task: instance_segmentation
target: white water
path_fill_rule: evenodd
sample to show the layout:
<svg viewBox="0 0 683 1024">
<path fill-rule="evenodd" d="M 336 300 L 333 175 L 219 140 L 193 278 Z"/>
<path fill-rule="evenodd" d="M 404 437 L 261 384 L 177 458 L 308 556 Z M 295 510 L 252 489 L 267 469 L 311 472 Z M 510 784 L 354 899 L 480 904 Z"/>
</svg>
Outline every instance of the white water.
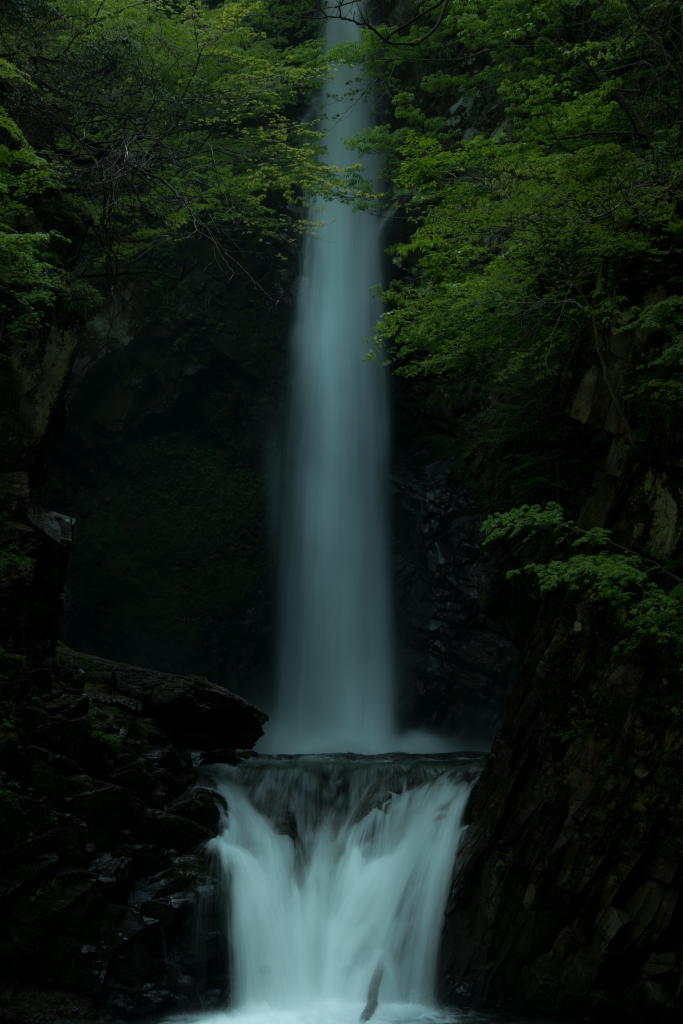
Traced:
<svg viewBox="0 0 683 1024">
<path fill-rule="evenodd" d="M 231 981 L 234 1022 L 275 1020 L 297 1024 L 350 1024 L 358 1020 L 366 1000 L 370 979 L 380 957 L 385 964 L 376 1021 L 411 1021 L 438 1016 L 433 1000 L 441 925 L 469 782 L 465 762 L 449 759 L 401 759 L 397 755 L 385 758 L 270 758 L 235 769 L 220 769 L 217 783 L 229 805 L 227 828 L 213 844 L 230 884 Z"/>
<path fill-rule="evenodd" d="M 380 364 L 362 360 L 366 340 L 372 333 L 381 309 L 371 290 L 381 282 L 382 219 L 336 201 L 312 209 L 312 219 L 325 222 L 305 243 L 303 267 L 292 346 L 292 390 L 280 543 L 280 630 L 278 660 L 278 706 L 259 750 L 294 753 L 348 750 L 374 752 L 395 749 L 393 635 L 387 532 L 388 403 L 385 376 Z M 341 141 L 373 123 L 369 105 L 361 99 L 343 98 L 358 71 L 341 67 L 319 100 L 324 109 L 328 163 L 344 167 L 356 159 Z M 327 43 L 332 45 L 356 38 L 358 29 L 351 24 L 334 19 L 327 24 Z"/>
</svg>

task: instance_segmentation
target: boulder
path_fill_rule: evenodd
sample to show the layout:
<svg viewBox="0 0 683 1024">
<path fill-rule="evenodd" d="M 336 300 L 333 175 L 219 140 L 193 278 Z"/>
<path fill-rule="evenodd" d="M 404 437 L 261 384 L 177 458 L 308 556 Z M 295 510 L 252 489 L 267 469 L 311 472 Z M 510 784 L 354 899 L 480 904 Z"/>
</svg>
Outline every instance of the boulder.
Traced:
<svg viewBox="0 0 683 1024">
<path fill-rule="evenodd" d="M 174 743 L 197 750 L 215 750 L 229 748 L 251 748 L 263 733 L 262 727 L 268 716 L 246 700 L 200 676 L 179 676 L 87 656 L 87 674 L 94 682 L 103 683 L 125 696 L 140 702 L 142 717 L 155 719 L 168 731 Z"/>
<path fill-rule="evenodd" d="M 247 701 L 225 689 L 200 677 L 181 677 L 139 669 L 117 672 L 117 687 L 120 692 L 136 697 L 141 702 L 143 715 L 158 719 L 167 729 L 175 742 L 194 749 L 204 750 L 225 746 L 250 748 L 263 734 L 262 726 L 268 717 Z"/>
<path fill-rule="evenodd" d="M 176 933 L 187 922 L 190 913 L 197 904 L 197 892 L 190 890 L 151 900 L 141 903 L 140 910 L 143 916 L 158 920 L 167 935 Z"/>
<path fill-rule="evenodd" d="M 71 814 L 58 812 L 56 816 L 56 827 L 44 832 L 38 839 L 33 841 L 32 846 L 37 854 L 48 854 L 53 852 L 59 855 L 60 863 L 66 865 L 73 865 L 83 867 L 89 863 L 89 857 L 86 848 L 90 838 L 85 822 Z"/>
<path fill-rule="evenodd" d="M 155 788 L 155 780 L 153 774 L 142 760 L 136 760 L 121 768 L 117 769 L 110 774 L 110 778 L 113 783 L 124 787 L 136 796 L 144 797 Z"/>
<path fill-rule="evenodd" d="M 109 965 L 115 955 L 132 945 L 142 944 L 160 959 L 163 955 L 163 938 L 159 922 L 144 916 L 135 909 L 103 902 L 77 929 L 68 928 L 52 937 L 38 964 L 37 975 L 40 981 L 68 986 L 92 996 L 98 996 L 101 991 Z"/>
<path fill-rule="evenodd" d="M 82 753 L 89 738 L 91 727 L 87 714 L 78 717 L 74 717 L 61 714 L 56 714 L 49 718 L 41 735 L 41 740 L 50 750 L 67 758 L 78 758 Z"/>
<path fill-rule="evenodd" d="M 93 874 L 85 871 L 73 870 L 62 872 L 45 883 L 33 886 L 20 894 L 4 917 L 3 930 L 0 936 L 0 957 L 11 957 L 21 954 L 32 959 L 59 933 L 78 934 L 93 904 L 91 892 L 96 880 Z"/>
</svg>

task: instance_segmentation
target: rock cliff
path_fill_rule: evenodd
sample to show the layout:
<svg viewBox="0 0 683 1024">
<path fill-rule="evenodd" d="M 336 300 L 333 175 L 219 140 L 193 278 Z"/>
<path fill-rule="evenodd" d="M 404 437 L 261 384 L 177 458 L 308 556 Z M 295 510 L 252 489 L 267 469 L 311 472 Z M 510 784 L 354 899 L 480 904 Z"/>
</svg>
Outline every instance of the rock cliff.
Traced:
<svg viewBox="0 0 683 1024">
<path fill-rule="evenodd" d="M 207 252 L 189 246 L 177 266 L 177 277 L 126 284 L 86 327 L 69 384 L 69 420 L 62 449 L 51 465 L 45 500 L 78 520 L 78 534 L 67 585 L 62 638 L 73 647 L 172 672 L 202 672 L 221 684 L 250 689 L 250 696 L 260 700 L 266 695 L 270 658 L 269 549 L 265 473 L 271 431 L 279 413 L 291 303 L 291 286 L 286 261 L 253 257 L 244 276 L 215 275 Z"/>
<path fill-rule="evenodd" d="M 453 459 L 429 461 L 426 451 L 402 460 L 392 473 L 393 501 L 393 541 L 401 690 L 401 714 L 410 728 L 426 728 L 447 735 L 463 746 L 488 746 L 503 720 L 507 697 L 517 676 L 520 646 L 526 641 L 524 630 L 508 611 L 510 587 L 505 584 L 500 559 L 482 545 L 481 525 L 484 516 L 470 488 L 453 480 Z"/>
<path fill-rule="evenodd" d="M 441 994 L 447 1000 L 475 1006 L 556 1015 L 589 1013 L 599 1020 L 661 1022 L 683 1019 L 683 912 L 679 899 L 683 862 L 681 783 L 683 776 L 683 691 L 678 670 L 671 671 L 671 651 L 652 640 L 626 658 L 614 652 L 624 623 L 613 607 L 591 601 L 578 589 L 547 594 L 537 619 L 532 643 L 510 697 L 505 720 L 469 806 L 469 826 L 457 859 L 447 912 L 442 953 Z M 608 526 L 619 543 L 660 561 L 675 555 L 683 515 L 680 437 L 673 437 L 666 466 L 628 457 L 627 425 L 614 403 L 628 377 L 628 369 L 647 339 L 632 331 L 630 339 L 619 334 L 607 355 L 609 388 L 598 366 L 578 367 L 578 390 L 567 395 L 566 411 L 588 425 L 604 426 L 609 449 L 579 516 L 580 526 Z"/>
<path fill-rule="evenodd" d="M 267 716 L 242 699 L 200 677 L 175 677 L 78 654 L 61 645 L 50 665 L 23 672 L 23 657 L 6 655 L 0 665 L 4 716 L 0 729 L 0 1020 L 21 1021 L 104 1016 L 139 1016 L 224 1004 L 227 982 L 227 956 L 218 879 L 205 842 L 216 835 L 226 807 L 222 798 L 199 783 L 197 765 L 203 760 L 238 760 L 240 753 L 226 747 L 251 748 Z M 207 746 L 220 744 L 224 749 L 207 754 Z"/>
</svg>

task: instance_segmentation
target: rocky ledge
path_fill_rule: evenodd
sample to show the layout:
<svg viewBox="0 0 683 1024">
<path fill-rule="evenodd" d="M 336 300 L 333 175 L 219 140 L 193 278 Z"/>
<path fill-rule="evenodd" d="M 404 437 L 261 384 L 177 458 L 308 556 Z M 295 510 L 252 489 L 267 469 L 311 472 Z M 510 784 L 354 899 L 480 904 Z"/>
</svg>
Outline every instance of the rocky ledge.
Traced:
<svg viewBox="0 0 683 1024">
<path fill-rule="evenodd" d="M 1 654 L 0 794 L 0 1020 L 18 1022 L 139 1016 L 220 1004 L 227 986 L 221 899 L 217 899 L 217 878 L 205 843 L 217 834 L 226 806 L 220 795 L 197 784 L 201 761 L 236 761 L 260 737 L 267 716 L 243 699 L 199 677 L 178 677 L 84 655 L 59 647 L 55 658 L 28 672 L 22 657 Z"/>
</svg>

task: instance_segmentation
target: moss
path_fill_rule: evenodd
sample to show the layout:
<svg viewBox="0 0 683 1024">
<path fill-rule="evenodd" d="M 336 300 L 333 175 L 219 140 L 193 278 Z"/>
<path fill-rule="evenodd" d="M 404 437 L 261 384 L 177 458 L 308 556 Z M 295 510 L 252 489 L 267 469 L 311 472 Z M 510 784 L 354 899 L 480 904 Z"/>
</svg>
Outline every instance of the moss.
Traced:
<svg viewBox="0 0 683 1024">
<path fill-rule="evenodd" d="M 0 550 L 0 582 L 7 583 L 28 575 L 32 571 L 34 564 L 34 560 L 29 557 L 15 544 L 10 544 Z"/>
</svg>

